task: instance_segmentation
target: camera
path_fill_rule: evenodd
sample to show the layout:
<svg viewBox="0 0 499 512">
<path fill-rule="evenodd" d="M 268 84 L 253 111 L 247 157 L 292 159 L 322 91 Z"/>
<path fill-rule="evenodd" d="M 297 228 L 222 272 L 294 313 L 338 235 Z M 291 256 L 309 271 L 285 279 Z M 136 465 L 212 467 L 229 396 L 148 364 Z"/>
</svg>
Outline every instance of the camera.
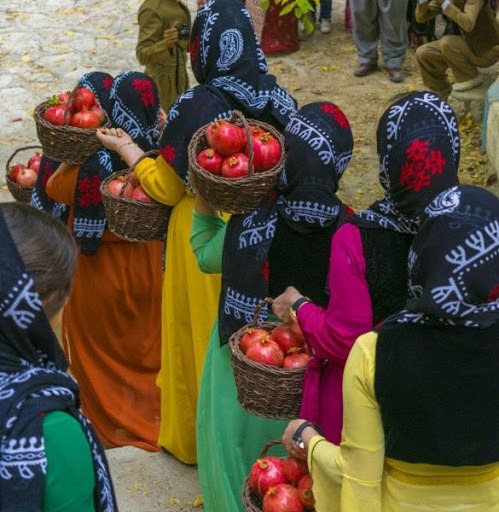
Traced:
<svg viewBox="0 0 499 512">
<path fill-rule="evenodd" d="M 177 28 L 178 32 L 178 36 L 179 40 L 189 40 L 190 38 L 190 29 L 188 25 L 184 23 L 180 26 L 182 27 Z"/>
</svg>

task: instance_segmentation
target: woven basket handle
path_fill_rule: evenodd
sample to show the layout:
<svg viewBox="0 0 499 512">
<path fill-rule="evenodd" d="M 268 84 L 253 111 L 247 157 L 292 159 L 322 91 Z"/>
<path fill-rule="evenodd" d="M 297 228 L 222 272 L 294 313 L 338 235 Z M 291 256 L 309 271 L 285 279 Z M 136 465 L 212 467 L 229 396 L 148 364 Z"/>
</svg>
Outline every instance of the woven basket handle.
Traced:
<svg viewBox="0 0 499 512">
<path fill-rule="evenodd" d="M 245 130 L 246 138 L 249 151 L 248 172 L 248 176 L 252 176 L 254 173 L 254 169 L 253 162 L 254 156 L 253 143 L 252 139 L 249 125 L 243 113 L 235 109 L 232 113 L 232 117 L 231 121 L 234 122 L 238 120 L 242 123 Z"/>
<path fill-rule="evenodd" d="M 119 196 L 120 198 L 123 197 L 124 192 L 126 188 L 134 173 L 134 171 L 136 167 L 140 162 L 146 158 L 155 157 L 156 157 L 160 154 L 158 150 L 151 150 L 149 151 L 144 153 L 133 165 L 129 170 L 129 171 L 126 176 L 125 180 L 125 184 L 120 191 Z"/>
<path fill-rule="evenodd" d="M 31 146 L 27 146 L 21 147 L 14 151 L 13 153 L 7 161 L 6 166 L 7 171 L 8 173 L 9 169 L 11 163 L 17 154 L 22 151 L 32 149 L 43 149 L 42 146 L 38 145 L 29 145 Z"/>
<path fill-rule="evenodd" d="M 64 116 L 63 122 L 63 126 L 67 125 L 70 114 L 70 112 L 74 99 L 75 94 L 77 89 L 79 88 L 79 84 L 77 84 L 73 89 L 68 100 L 67 107 Z"/>
<path fill-rule="evenodd" d="M 261 452 L 259 458 L 262 458 L 266 456 L 268 451 L 271 447 L 276 446 L 282 444 L 282 441 L 280 440 L 274 440 L 267 442 Z"/>
<path fill-rule="evenodd" d="M 258 323 L 259 316 L 262 309 L 265 305 L 270 305 L 273 303 L 273 299 L 268 297 L 267 297 L 255 307 L 254 315 L 253 318 L 252 323 L 252 327 L 256 327 Z"/>
</svg>

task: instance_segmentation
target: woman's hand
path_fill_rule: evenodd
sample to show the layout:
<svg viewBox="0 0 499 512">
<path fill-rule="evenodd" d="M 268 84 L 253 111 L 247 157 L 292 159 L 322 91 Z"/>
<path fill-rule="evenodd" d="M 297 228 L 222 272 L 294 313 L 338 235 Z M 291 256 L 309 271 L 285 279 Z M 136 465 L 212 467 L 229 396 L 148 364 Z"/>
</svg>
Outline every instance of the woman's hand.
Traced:
<svg viewBox="0 0 499 512">
<path fill-rule="evenodd" d="M 305 449 L 301 449 L 294 444 L 293 444 L 292 440 L 297 430 L 307 420 L 299 419 L 290 421 L 282 437 L 282 443 L 286 450 L 294 457 L 298 459 L 305 459 L 306 461 L 308 448 L 310 441 L 314 436 L 320 434 L 312 427 L 307 427 L 302 431 L 301 438 L 305 445 Z"/>
<path fill-rule="evenodd" d="M 121 146 L 125 144 L 133 144 L 133 139 L 125 132 L 120 128 L 103 128 L 97 130 L 97 137 L 100 142 L 107 148 L 113 151 L 118 151 Z"/>
<path fill-rule="evenodd" d="M 157 120 L 158 127 L 160 132 L 162 131 L 166 123 L 167 119 L 167 115 L 165 111 L 164 111 L 162 107 L 160 110 L 160 113 Z"/>
<path fill-rule="evenodd" d="M 197 193 L 196 193 L 194 206 L 197 213 L 201 215 L 210 216 L 218 216 L 217 212 L 212 207 L 208 205 L 202 197 L 202 196 Z"/>
<path fill-rule="evenodd" d="M 177 27 L 179 21 L 175 21 L 173 25 L 168 29 L 164 31 L 163 36 L 167 43 L 167 47 L 171 50 L 175 44 L 179 41 L 179 35 Z"/>
<path fill-rule="evenodd" d="M 288 287 L 283 294 L 274 299 L 272 306 L 273 313 L 284 323 L 291 323 L 291 319 L 289 313 L 291 307 L 302 295 L 296 288 L 292 287 Z"/>
</svg>

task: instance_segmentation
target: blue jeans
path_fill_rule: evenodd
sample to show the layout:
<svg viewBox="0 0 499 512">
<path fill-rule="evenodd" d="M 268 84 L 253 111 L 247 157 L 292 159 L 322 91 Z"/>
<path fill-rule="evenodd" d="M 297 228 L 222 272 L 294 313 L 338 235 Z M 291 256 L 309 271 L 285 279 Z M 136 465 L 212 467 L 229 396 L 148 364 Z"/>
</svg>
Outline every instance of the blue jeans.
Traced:
<svg viewBox="0 0 499 512">
<path fill-rule="evenodd" d="M 332 0 L 320 0 L 320 16 L 319 21 L 326 20 L 331 20 L 332 4 Z M 316 11 L 316 4 L 314 0 L 311 0 L 311 3 L 314 9 L 314 14 Z M 316 17 L 316 14 L 313 16 Z"/>
</svg>

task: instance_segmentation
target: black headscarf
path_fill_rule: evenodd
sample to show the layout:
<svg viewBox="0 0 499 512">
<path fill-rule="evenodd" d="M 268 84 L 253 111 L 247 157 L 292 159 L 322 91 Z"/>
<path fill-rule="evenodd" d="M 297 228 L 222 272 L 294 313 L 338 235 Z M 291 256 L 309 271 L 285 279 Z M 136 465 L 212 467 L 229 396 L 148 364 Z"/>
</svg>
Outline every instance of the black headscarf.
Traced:
<svg viewBox="0 0 499 512">
<path fill-rule="evenodd" d="M 272 243 L 276 235 L 276 226 L 280 217 L 292 231 L 300 234 L 327 233 L 328 255 L 332 234 L 346 216 L 346 208 L 336 196 L 339 182 L 351 159 L 353 147 L 353 137 L 348 120 L 338 107 L 330 103 L 321 102 L 307 105 L 299 110 L 290 120 L 285 130 L 286 166 L 281 176 L 278 197 L 273 196 L 264 204 L 249 214 L 232 216 L 227 229 L 224 246 L 222 273 L 222 287 L 219 326 L 221 344 L 225 343 L 230 335 L 252 319 L 255 308 L 269 293 L 268 258 Z M 266 319 L 267 309 L 262 309 L 261 319 Z M 326 287 L 327 274 L 322 285 L 322 290 Z M 289 247 L 289 251 L 301 249 Z"/>
<path fill-rule="evenodd" d="M 186 180 L 188 171 L 187 148 L 194 133 L 202 126 L 218 119 L 230 117 L 233 109 L 240 109 L 249 117 L 266 121 L 281 129 L 287 124 L 290 115 L 296 111 L 296 103 L 286 90 L 277 85 L 275 77 L 267 73 L 268 69 L 264 55 L 260 48 L 255 36 L 250 15 L 242 3 L 236 0 L 211 0 L 198 12 L 191 32 L 190 51 L 191 61 L 194 73 L 200 85 L 181 94 L 169 110 L 167 126 L 164 131 L 160 150 L 163 157 L 175 170 L 180 177 Z"/>
<path fill-rule="evenodd" d="M 405 309 L 384 323 L 409 323 L 457 325 L 466 327 L 485 328 L 499 321 L 499 199 L 484 189 L 472 186 L 457 186 L 444 191 L 425 209 L 429 218 L 423 225 L 414 240 L 409 255 L 409 298 Z"/>
<path fill-rule="evenodd" d="M 66 373 L 67 363 L 50 326 L 32 278 L 28 273 L 13 241 L 0 208 L 0 238 L 2 249 L 0 253 L 0 479 L 0 509 L 13 512 L 42 511 L 47 465 L 43 433 L 43 414 L 53 411 L 65 411 L 78 421 L 89 443 L 93 459 L 95 478 L 94 506 L 97 512 L 117 512 L 116 500 L 104 451 L 91 425 L 79 410 L 79 390 L 75 381 Z"/>
<path fill-rule="evenodd" d="M 106 149 L 102 148 L 94 154 L 80 167 L 75 194 L 73 231 L 77 242 L 83 254 L 90 255 L 97 253 L 106 224 L 104 209 L 99 188 L 101 181 L 113 171 L 111 155 Z M 52 200 L 47 194 L 45 189 L 48 181 L 60 164 L 59 162 L 43 157 L 41 162 L 39 175 L 31 199 L 31 205 L 40 210 L 45 211 L 65 221 L 69 211 L 68 207 Z M 94 93 L 101 107 L 110 115 L 110 91 L 113 80 L 112 76 L 106 73 L 94 71 L 83 75 L 79 82 L 79 86 L 88 88 Z"/>
<path fill-rule="evenodd" d="M 380 163 L 380 182 L 386 192 L 384 198 L 352 218 L 351 222 L 365 228 L 380 228 L 392 230 L 401 233 L 416 234 L 424 217 L 424 209 L 439 192 L 458 184 L 457 174 L 460 155 L 460 142 L 458 121 L 450 106 L 436 95 L 429 92 L 416 92 L 408 95 L 394 103 L 382 116 L 377 129 L 377 144 Z"/>
</svg>

